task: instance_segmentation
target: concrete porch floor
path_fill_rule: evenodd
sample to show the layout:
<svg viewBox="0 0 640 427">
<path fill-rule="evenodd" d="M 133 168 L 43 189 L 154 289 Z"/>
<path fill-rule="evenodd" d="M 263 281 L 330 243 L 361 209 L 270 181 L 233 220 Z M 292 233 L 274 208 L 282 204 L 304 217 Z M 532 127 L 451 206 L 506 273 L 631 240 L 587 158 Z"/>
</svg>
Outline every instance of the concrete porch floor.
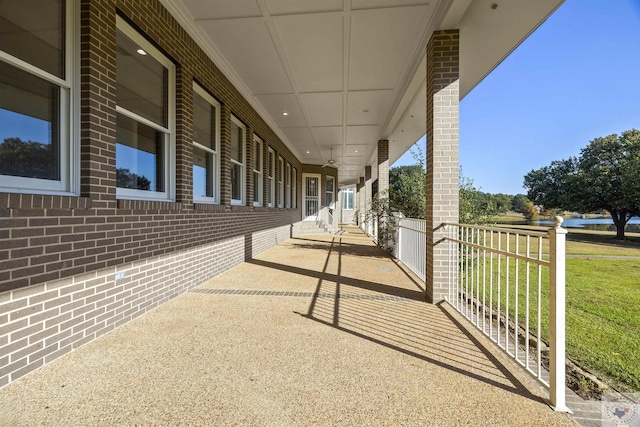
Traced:
<svg viewBox="0 0 640 427">
<path fill-rule="evenodd" d="M 545 392 L 446 305 L 425 304 L 420 282 L 353 227 L 344 235 L 302 235 L 274 248 L 42 368 L 0 389 L 0 426 L 71 425 L 183 425 L 206 426 L 241 425 L 271 426 L 306 425 L 421 425 L 577 425 L 568 414 L 553 412 L 544 401 Z"/>
</svg>

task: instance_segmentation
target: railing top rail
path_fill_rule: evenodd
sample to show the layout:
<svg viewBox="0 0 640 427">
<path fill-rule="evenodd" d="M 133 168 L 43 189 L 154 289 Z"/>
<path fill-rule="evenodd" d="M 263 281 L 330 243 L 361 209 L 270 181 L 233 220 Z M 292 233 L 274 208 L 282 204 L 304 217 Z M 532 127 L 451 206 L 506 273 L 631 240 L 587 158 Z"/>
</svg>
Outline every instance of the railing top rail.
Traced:
<svg viewBox="0 0 640 427">
<path fill-rule="evenodd" d="M 490 231 L 505 233 L 516 234 L 535 237 L 547 237 L 549 236 L 548 232 L 525 230 L 513 228 L 499 227 L 490 227 L 479 225 L 466 224 L 454 223 L 443 223 L 442 226 L 449 226 L 469 228 Z"/>
<path fill-rule="evenodd" d="M 495 248 L 469 242 L 462 240 L 445 237 L 444 240 L 453 242 L 465 246 L 471 247 L 485 251 L 493 254 L 505 256 L 505 257 L 518 259 L 523 261 L 545 266 L 550 265 L 550 261 L 547 259 L 543 259 L 541 253 L 536 253 L 536 254 L 527 256 L 526 254 L 513 252 Z"/>
<path fill-rule="evenodd" d="M 400 225 L 397 226 L 400 228 L 401 228 L 417 232 L 418 233 L 426 233 L 426 230 L 422 230 L 406 226 Z"/>
</svg>

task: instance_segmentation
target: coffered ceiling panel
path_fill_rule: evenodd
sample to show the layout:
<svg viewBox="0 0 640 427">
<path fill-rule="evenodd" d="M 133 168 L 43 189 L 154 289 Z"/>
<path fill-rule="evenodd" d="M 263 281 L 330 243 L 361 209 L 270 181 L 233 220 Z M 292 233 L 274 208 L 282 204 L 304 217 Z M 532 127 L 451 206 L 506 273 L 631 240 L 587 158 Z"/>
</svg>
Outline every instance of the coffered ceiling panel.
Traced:
<svg viewBox="0 0 640 427">
<path fill-rule="evenodd" d="M 253 94 L 280 93 L 292 93 L 293 90 L 265 23 L 258 20 L 226 20 L 224 21 L 206 21 L 200 22 L 200 26 L 211 41 L 215 41 L 215 45 L 222 53 L 226 60 L 234 64 L 234 69 L 241 75 Z"/>
<path fill-rule="evenodd" d="M 307 144 L 315 146 L 315 141 L 313 135 L 308 127 L 283 127 L 281 128 L 287 137 L 293 144 L 298 145 L 303 145 Z"/>
<path fill-rule="evenodd" d="M 343 18 L 338 14 L 313 14 L 307 16 L 285 17 L 276 21 L 275 25 L 282 45 L 296 82 L 298 91 L 303 92 L 330 91 L 341 91 L 343 84 Z"/>
<path fill-rule="evenodd" d="M 286 95 L 261 95 L 255 96 L 264 107 L 268 111 L 270 115 L 277 124 L 279 128 L 296 127 L 300 127 L 309 126 L 301 110 L 297 99 L 295 95 Z"/>
<path fill-rule="evenodd" d="M 379 91 L 363 91 L 349 92 L 348 99 L 347 125 L 375 125 L 381 122 L 383 114 L 388 106 L 389 99 L 392 93 L 392 90 L 383 90 Z"/>
<path fill-rule="evenodd" d="M 378 134 L 379 130 L 377 126 L 349 126 L 347 129 L 347 135 L 346 142 L 347 146 L 352 145 L 374 145 L 370 142 L 375 138 L 377 147 L 377 142 Z"/>
<path fill-rule="evenodd" d="M 265 2 L 271 15 L 282 15 L 308 13 L 312 13 L 334 11 L 343 11 L 343 0 L 324 0 L 320 1 L 314 0 L 265 0 Z"/>
<path fill-rule="evenodd" d="M 349 90 L 388 89 L 394 88 L 397 84 L 405 67 L 410 60 L 423 30 L 420 25 L 423 21 L 428 10 L 427 6 L 366 10 L 354 12 L 351 19 L 351 38 L 349 82 Z"/>
<path fill-rule="evenodd" d="M 316 137 L 316 139 L 319 145 L 334 145 L 343 143 L 343 127 L 339 126 L 337 127 L 314 127 L 313 131 Z"/>
<path fill-rule="evenodd" d="M 223 19 L 245 17 L 253 17 L 262 16 L 261 12 L 256 0 L 234 0 L 225 4 L 225 7 L 215 7 L 218 2 L 209 0 L 182 0 L 196 20 L 205 19 Z"/>
<path fill-rule="evenodd" d="M 312 126 L 339 126 L 343 124 L 343 96 L 342 92 L 334 92 L 330 93 L 311 93 L 301 94 L 302 103 L 305 109 L 308 114 L 308 118 Z"/>
</svg>

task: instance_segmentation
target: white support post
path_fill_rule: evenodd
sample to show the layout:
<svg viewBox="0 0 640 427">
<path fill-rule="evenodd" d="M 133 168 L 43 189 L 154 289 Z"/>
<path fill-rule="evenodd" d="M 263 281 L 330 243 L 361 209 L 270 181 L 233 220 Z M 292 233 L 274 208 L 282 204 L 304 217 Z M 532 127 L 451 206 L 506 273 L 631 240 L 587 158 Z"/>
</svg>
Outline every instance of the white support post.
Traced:
<svg viewBox="0 0 640 427">
<path fill-rule="evenodd" d="M 565 375 L 566 364 L 565 359 L 565 344 L 566 340 L 565 327 L 565 249 L 567 230 L 560 227 L 564 219 L 557 215 L 554 219 L 555 227 L 549 231 L 550 243 L 550 294 L 549 298 L 550 332 L 550 404 L 554 410 L 564 412 L 572 412 L 566 405 L 565 396 L 565 386 L 566 382 Z"/>
</svg>

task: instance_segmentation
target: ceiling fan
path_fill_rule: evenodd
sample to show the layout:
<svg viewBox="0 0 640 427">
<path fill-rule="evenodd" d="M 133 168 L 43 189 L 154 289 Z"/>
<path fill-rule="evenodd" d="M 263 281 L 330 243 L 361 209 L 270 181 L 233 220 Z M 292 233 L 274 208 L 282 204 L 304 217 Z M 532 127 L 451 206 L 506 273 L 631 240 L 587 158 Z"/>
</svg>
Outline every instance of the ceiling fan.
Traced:
<svg viewBox="0 0 640 427">
<path fill-rule="evenodd" d="M 333 158 L 333 154 L 332 153 L 333 149 L 331 146 L 330 151 L 331 149 L 331 154 L 330 158 L 325 165 L 321 166 L 323 167 L 321 168 L 330 167 L 338 169 L 339 165 Z"/>
</svg>

